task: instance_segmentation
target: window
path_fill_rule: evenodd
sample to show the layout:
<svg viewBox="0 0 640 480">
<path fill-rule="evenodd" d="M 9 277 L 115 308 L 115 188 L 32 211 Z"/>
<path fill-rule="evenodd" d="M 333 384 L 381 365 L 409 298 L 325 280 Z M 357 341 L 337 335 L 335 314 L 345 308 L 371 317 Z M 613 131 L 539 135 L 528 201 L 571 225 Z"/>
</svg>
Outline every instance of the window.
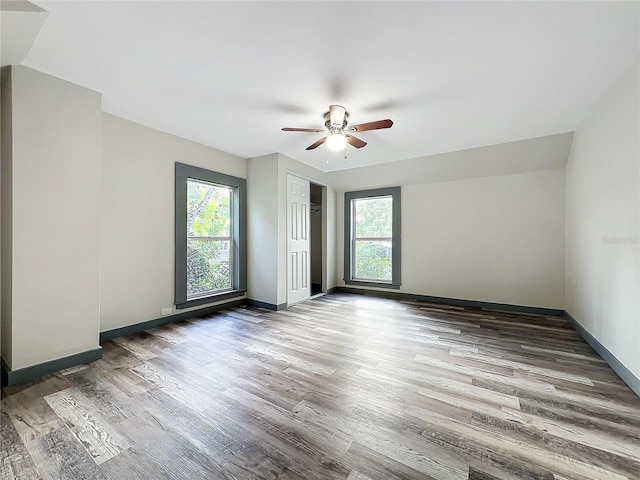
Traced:
<svg viewBox="0 0 640 480">
<path fill-rule="evenodd" d="M 210 183 L 199 180 L 187 179 L 187 300 L 232 289 L 232 277 L 231 273 L 232 257 L 230 246 L 232 242 L 232 219 L 233 189 L 229 187 Z"/>
<path fill-rule="evenodd" d="M 401 213 L 400 187 L 386 188 L 345 193 L 345 282 L 349 284 L 364 285 L 393 288 L 400 288 L 400 211 Z"/>
<path fill-rule="evenodd" d="M 243 295 L 246 290 L 246 250 L 245 179 L 238 178 L 179 163 L 176 163 L 176 204 L 175 299 L 177 308 L 184 308 Z"/>
</svg>

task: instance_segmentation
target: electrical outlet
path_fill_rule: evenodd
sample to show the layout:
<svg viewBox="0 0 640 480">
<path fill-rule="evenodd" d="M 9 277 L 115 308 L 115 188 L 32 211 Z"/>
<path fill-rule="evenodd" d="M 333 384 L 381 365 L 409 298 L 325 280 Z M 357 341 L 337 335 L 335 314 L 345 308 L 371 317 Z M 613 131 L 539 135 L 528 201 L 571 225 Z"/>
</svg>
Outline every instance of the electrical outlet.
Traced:
<svg viewBox="0 0 640 480">
<path fill-rule="evenodd" d="M 162 315 L 171 315 L 172 313 L 172 308 L 163 308 L 161 312 Z"/>
</svg>

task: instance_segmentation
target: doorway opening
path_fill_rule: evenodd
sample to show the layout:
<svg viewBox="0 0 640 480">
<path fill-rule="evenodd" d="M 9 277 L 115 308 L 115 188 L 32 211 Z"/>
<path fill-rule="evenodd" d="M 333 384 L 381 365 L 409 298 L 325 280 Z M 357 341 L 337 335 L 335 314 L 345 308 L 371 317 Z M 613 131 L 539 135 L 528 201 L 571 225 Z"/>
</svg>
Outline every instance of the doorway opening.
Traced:
<svg viewBox="0 0 640 480">
<path fill-rule="evenodd" d="M 311 265 L 310 269 L 311 277 L 311 296 L 316 295 L 323 292 L 323 280 L 322 276 L 323 254 L 323 240 L 324 236 L 323 227 L 323 189 L 326 187 L 311 183 L 310 188 L 310 249 Z"/>
</svg>

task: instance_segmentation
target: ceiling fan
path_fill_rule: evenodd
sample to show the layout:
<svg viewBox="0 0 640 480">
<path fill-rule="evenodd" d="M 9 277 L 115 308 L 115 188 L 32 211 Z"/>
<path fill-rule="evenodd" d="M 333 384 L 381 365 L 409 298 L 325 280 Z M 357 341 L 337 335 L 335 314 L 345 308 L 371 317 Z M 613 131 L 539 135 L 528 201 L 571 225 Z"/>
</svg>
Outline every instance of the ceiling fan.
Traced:
<svg viewBox="0 0 640 480">
<path fill-rule="evenodd" d="M 329 134 L 306 148 L 306 150 L 312 150 L 326 142 L 328 147 L 332 150 L 340 150 L 345 147 L 347 143 L 357 148 L 361 148 L 367 145 L 367 143 L 351 134 L 351 132 L 361 132 L 371 130 L 390 128 L 394 123 L 389 119 L 382 120 L 354 125 L 347 127 L 348 121 L 348 114 L 345 108 L 339 105 L 330 105 L 329 110 L 324 116 L 325 126 Z M 283 131 L 312 132 L 311 133 L 325 132 L 321 129 L 293 128 L 282 128 Z"/>
</svg>

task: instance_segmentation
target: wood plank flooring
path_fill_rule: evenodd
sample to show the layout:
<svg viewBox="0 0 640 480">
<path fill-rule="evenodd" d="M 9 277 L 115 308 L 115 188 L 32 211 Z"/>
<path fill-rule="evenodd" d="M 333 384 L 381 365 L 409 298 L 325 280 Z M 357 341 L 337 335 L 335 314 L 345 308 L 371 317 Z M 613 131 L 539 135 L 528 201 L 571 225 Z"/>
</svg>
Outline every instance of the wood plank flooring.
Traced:
<svg viewBox="0 0 640 480">
<path fill-rule="evenodd" d="M 102 360 L 4 390 L 0 418 L 0 479 L 110 480 L 133 479 L 393 480 L 408 479 L 457 480 L 611 480 L 640 478 L 640 399 L 628 388 L 563 319 L 391 300 L 358 295 L 336 294 L 310 300 L 279 312 L 242 307 L 105 342 Z"/>
</svg>

